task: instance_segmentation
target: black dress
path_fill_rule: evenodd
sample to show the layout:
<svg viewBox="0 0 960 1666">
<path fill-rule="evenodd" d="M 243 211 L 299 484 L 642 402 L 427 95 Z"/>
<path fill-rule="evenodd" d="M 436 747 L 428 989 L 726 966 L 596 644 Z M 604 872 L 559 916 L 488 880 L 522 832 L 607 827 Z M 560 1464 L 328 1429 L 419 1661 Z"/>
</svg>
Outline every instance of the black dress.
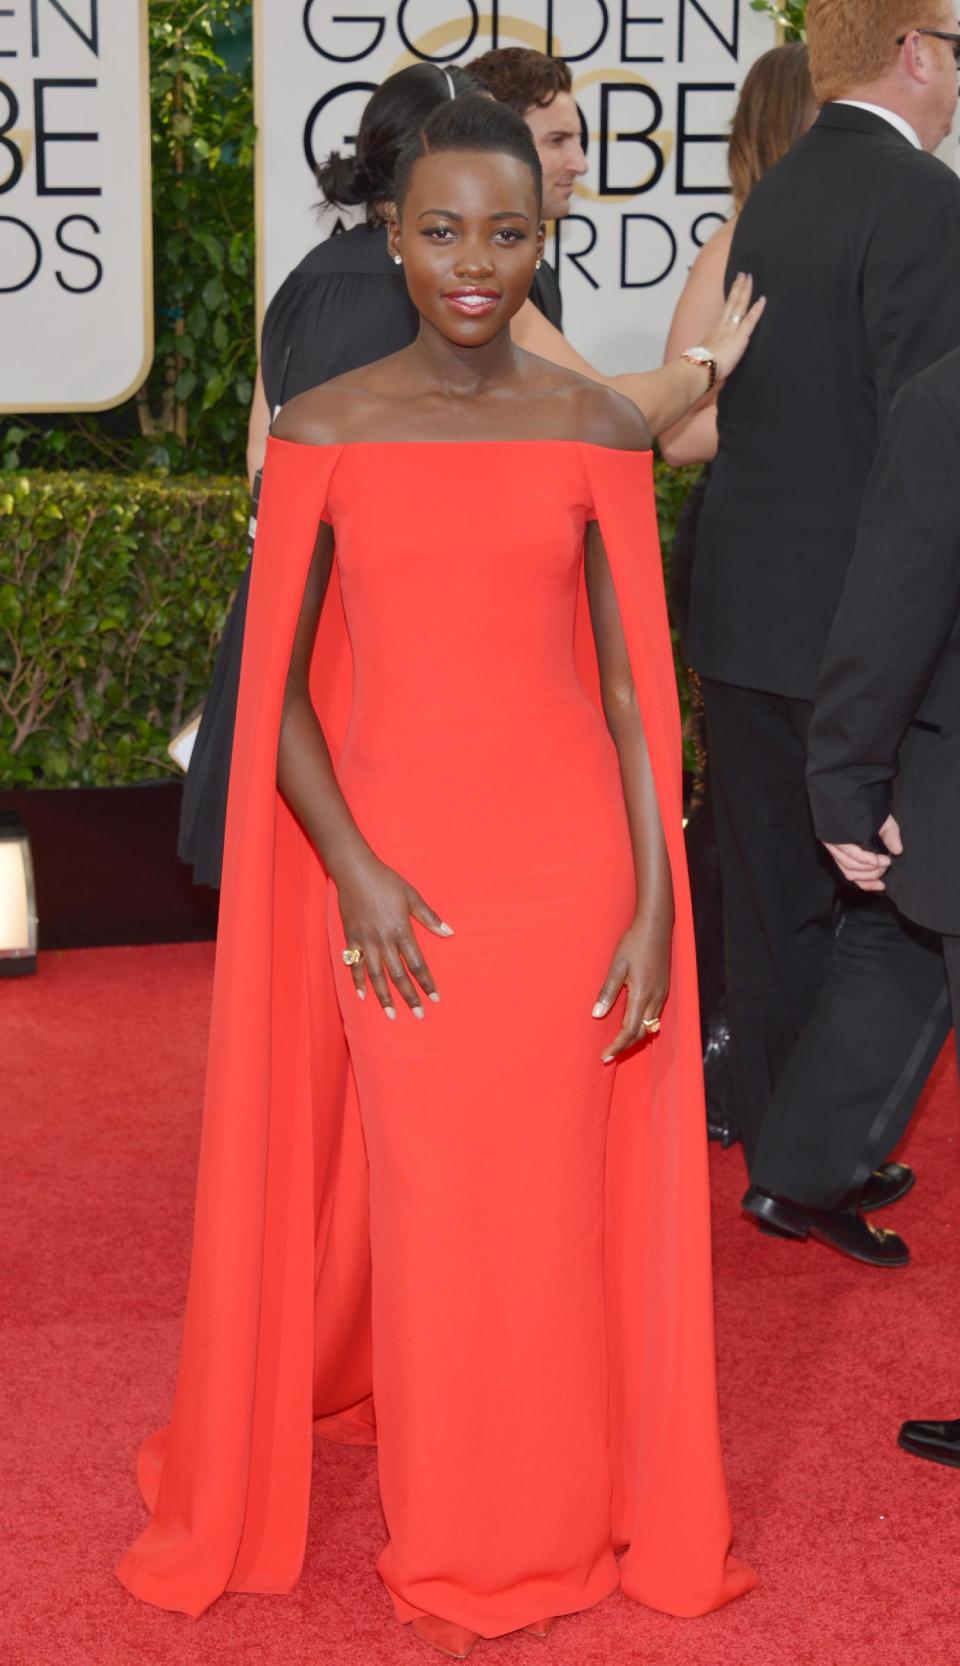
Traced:
<svg viewBox="0 0 960 1666">
<path fill-rule="evenodd" d="M 317 244 L 289 275 L 271 302 L 264 319 L 261 347 L 261 370 L 268 407 L 274 414 L 280 405 L 308 389 L 407 347 L 417 335 L 418 315 L 408 297 L 403 272 L 388 255 L 386 229 L 359 226 Z M 177 854 L 194 869 L 194 883 L 220 886 L 227 796 L 250 572 L 249 565 L 238 589 L 221 641 L 184 788 Z M 563 327 L 560 293 L 555 273 L 545 262 L 535 277 L 530 299 L 557 329 Z M 251 550 L 260 477 L 254 482 L 254 507 L 250 525 Z"/>
<path fill-rule="evenodd" d="M 696 673 L 687 668 L 692 708 L 690 716 L 697 759 L 696 775 L 686 805 L 685 843 L 691 888 L 698 973 L 708 1136 L 728 1147 L 739 1138 L 733 1089 L 731 1040 L 725 986 L 723 900 L 700 685 Z M 686 665 L 690 598 L 699 518 L 707 488 L 710 470 L 708 465 L 692 488 L 677 520 L 669 568 L 669 602 L 671 619 L 678 634 Z"/>
</svg>

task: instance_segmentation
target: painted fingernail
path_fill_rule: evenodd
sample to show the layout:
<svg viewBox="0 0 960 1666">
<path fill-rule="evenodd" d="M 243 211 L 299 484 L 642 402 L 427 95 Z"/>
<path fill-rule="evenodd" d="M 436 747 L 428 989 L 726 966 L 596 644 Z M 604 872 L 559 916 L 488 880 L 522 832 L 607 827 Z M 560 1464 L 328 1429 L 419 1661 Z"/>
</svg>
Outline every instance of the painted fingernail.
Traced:
<svg viewBox="0 0 960 1666">
<path fill-rule="evenodd" d="M 445 922 L 441 921 L 439 929 L 439 933 L 445 936 L 450 936 L 454 935 L 453 928 Z"/>
<path fill-rule="evenodd" d="M 607 1064 L 613 1062 L 615 1056 L 611 1054 L 607 1054 L 602 1056 L 602 1063 Z"/>
<path fill-rule="evenodd" d="M 435 992 L 431 992 L 428 997 L 432 1003 L 440 1003 L 440 997 L 439 993 Z"/>
<path fill-rule="evenodd" d="M 603 1016 L 606 1010 L 605 1002 L 599 1000 L 592 1009 L 592 1016 L 596 1018 Z"/>
<path fill-rule="evenodd" d="M 425 1015 L 424 1010 L 421 1005 L 414 1005 L 411 1010 L 415 1018 L 423 1020 Z"/>
<path fill-rule="evenodd" d="M 361 987 L 356 987 L 356 993 L 358 997 L 361 1001 L 365 1000 L 366 996 L 366 990 Z"/>
<path fill-rule="evenodd" d="M 387 1017 L 392 1020 L 396 1020 L 396 1010 L 391 1006 L 385 1006 L 384 1011 Z"/>
</svg>

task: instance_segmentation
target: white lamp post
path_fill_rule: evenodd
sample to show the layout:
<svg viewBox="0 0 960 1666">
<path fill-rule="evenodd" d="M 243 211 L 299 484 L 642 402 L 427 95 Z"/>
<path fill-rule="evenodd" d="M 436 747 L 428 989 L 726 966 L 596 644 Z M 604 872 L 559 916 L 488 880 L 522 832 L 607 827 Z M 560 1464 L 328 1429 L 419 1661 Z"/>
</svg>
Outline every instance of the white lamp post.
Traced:
<svg viewBox="0 0 960 1666">
<path fill-rule="evenodd" d="M 16 814 L 0 814 L 0 977 L 25 975 L 37 971 L 37 918 L 33 866 L 28 834 Z"/>
</svg>

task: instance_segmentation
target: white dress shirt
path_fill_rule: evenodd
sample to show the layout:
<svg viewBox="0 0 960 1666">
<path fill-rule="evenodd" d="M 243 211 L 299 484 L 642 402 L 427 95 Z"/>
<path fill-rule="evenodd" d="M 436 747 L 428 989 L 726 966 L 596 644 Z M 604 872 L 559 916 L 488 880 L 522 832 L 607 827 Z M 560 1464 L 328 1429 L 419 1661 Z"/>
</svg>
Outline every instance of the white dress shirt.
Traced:
<svg viewBox="0 0 960 1666">
<path fill-rule="evenodd" d="M 831 101 L 866 111 L 882 118 L 904 136 L 915 148 L 922 149 L 920 138 L 910 124 L 897 113 L 887 108 L 868 102 L 850 99 L 840 99 Z"/>
</svg>

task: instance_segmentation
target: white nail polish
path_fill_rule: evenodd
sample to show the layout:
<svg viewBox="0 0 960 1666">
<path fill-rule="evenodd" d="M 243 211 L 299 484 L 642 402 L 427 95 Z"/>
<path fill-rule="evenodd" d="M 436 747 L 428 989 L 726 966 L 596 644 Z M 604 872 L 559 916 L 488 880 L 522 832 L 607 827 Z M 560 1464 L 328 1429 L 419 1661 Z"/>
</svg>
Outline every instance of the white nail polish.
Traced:
<svg viewBox="0 0 960 1666">
<path fill-rule="evenodd" d="M 439 1003 L 440 999 L 439 993 L 435 992 L 431 992 L 428 997 L 432 1003 Z"/>
<path fill-rule="evenodd" d="M 614 1062 L 614 1055 L 603 1055 L 601 1062 L 607 1064 Z"/>
<path fill-rule="evenodd" d="M 366 990 L 361 987 L 357 987 L 356 992 L 358 997 L 361 1001 L 365 1000 L 366 996 Z"/>
<path fill-rule="evenodd" d="M 439 929 L 439 933 L 445 936 L 449 936 L 454 935 L 453 928 L 445 922 L 441 922 Z"/>
<path fill-rule="evenodd" d="M 598 1001 L 594 1006 L 592 1010 L 592 1016 L 596 1018 L 603 1016 L 606 1010 L 604 1002 Z"/>
<path fill-rule="evenodd" d="M 396 1020 L 396 1010 L 391 1006 L 385 1006 L 384 1011 L 387 1017 L 392 1020 Z"/>
<path fill-rule="evenodd" d="M 420 1020 L 423 1020 L 425 1015 L 424 1010 L 421 1006 L 417 1005 L 411 1009 L 414 1017 Z"/>
</svg>

